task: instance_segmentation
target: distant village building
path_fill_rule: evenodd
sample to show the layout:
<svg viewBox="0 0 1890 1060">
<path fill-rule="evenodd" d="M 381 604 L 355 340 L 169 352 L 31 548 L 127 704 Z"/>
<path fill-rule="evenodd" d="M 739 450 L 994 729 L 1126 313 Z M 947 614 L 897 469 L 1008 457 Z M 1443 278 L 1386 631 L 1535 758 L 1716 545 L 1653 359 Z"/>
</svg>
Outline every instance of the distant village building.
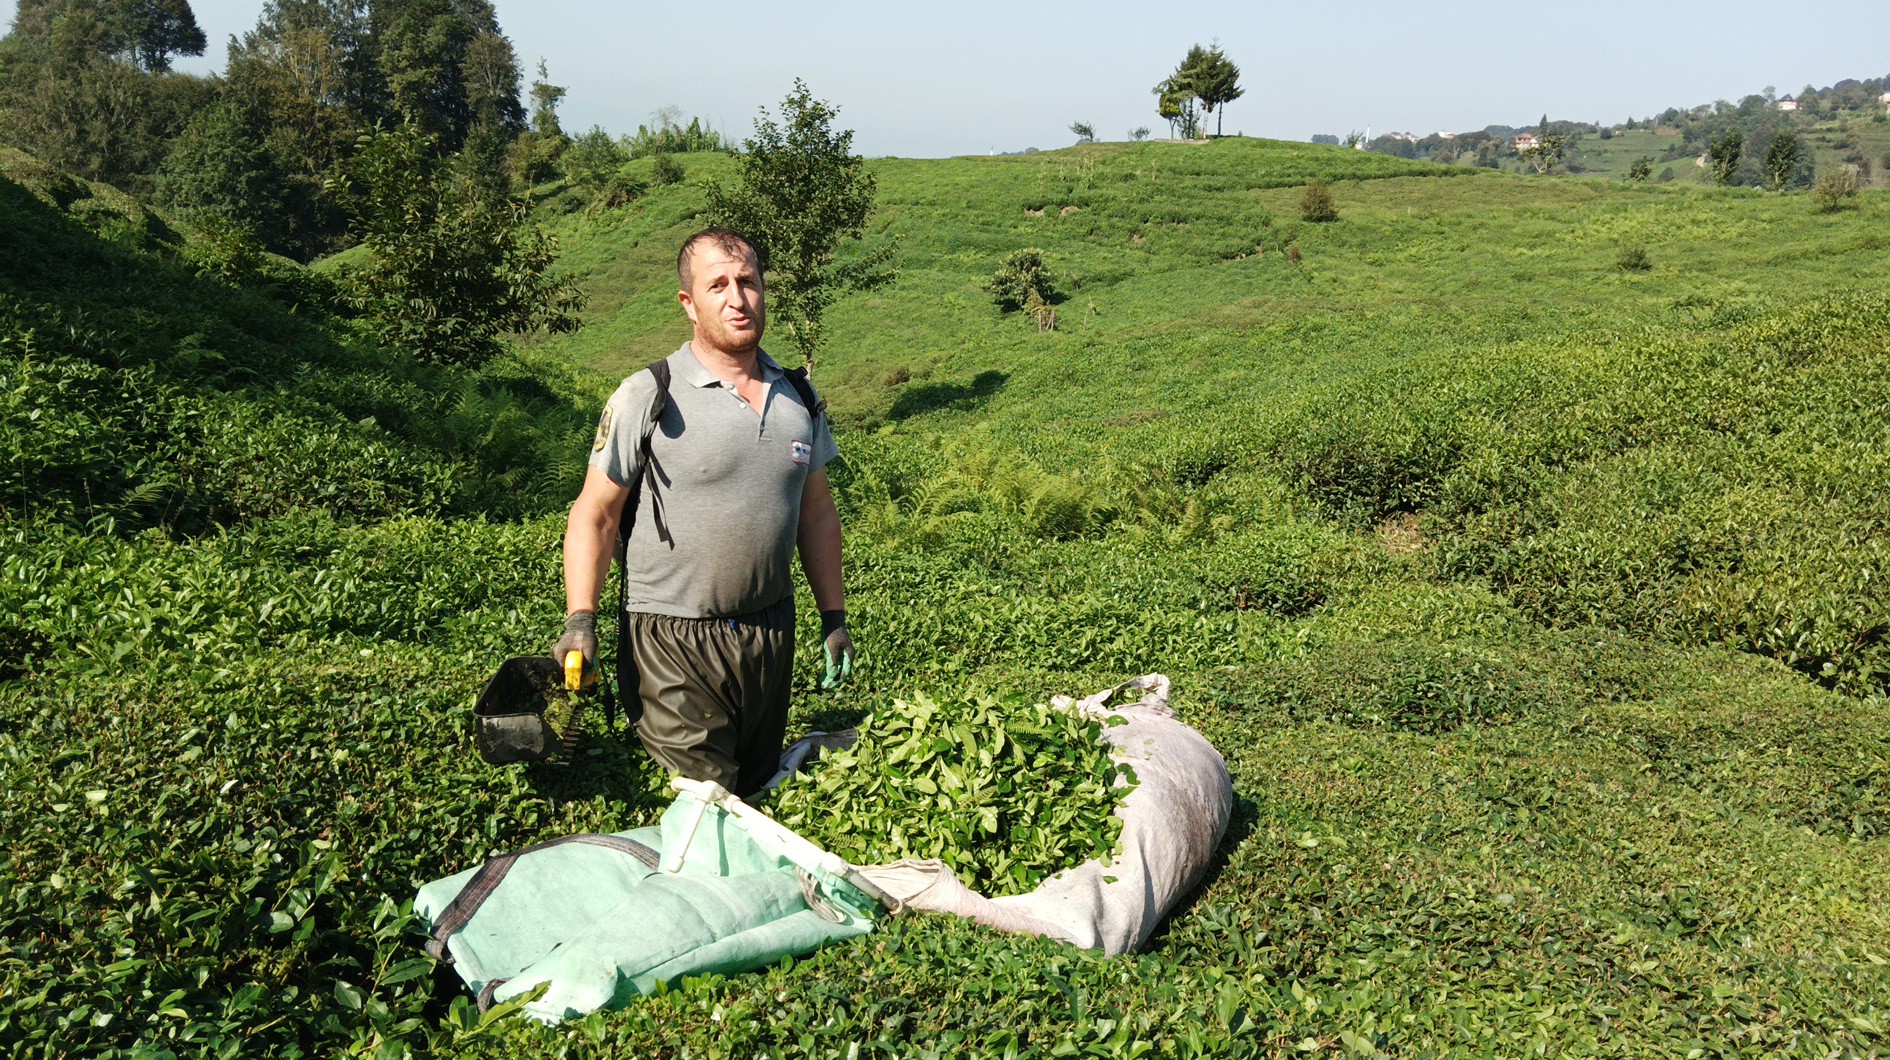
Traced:
<svg viewBox="0 0 1890 1060">
<path fill-rule="evenodd" d="M 1534 150 L 1540 147 L 1540 141 L 1536 134 L 1530 133 L 1520 133 L 1513 138 L 1513 147 L 1518 152 Z"/>
<path fill-rule="evenodd" d="M 1880 94 L 1879 101 L 1887 106 L 1890 106 L 1890 90 Z"/>
<path fill-rule="evenodd" d="M 1777 109 L 1784 112 L 1796 111 L 1799 107 L 1798 102 L 1790 97 L 1786 97 L 1777 101 Z"/>
</svg>

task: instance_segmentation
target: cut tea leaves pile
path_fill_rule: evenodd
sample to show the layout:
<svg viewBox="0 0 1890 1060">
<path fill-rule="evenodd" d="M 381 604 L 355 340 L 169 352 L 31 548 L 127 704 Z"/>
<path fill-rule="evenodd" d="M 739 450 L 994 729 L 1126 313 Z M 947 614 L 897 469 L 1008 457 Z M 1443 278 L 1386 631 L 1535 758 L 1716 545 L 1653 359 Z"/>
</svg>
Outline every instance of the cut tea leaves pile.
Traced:
<svg viewBox="0 0 1890 1060">
<path fill-rule="evenodd" d="M 881 707 L 859 726 L 860 741 L 848 750 L 827 753 L 809 774 L 782 787 L 771 810 L 777 819 L 827 849 L 857 864 L 890 862 L 902 858 L 939 858 L 970 887 L 989 894 L 1029 892 L 1056 872 L 1115 852 L 1122 823 L 1113 813 L 1135 782 L 1132 770 L 1111 760 L 1098 721 L 1017 696 L 962 696 L 940 702 L 922 694 Z"/>
</svg>

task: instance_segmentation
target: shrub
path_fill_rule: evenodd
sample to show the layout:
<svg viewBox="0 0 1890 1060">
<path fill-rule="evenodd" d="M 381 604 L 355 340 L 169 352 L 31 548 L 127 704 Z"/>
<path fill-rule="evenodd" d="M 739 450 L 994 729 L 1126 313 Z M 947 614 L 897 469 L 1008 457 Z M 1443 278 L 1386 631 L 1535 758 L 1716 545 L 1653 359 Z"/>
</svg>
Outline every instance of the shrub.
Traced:
<svg viewBox="0 0 1890 1060">
<path fill-rule="evenodd" d="M 1621 247 L 1618 252 L 1616 260 L 1618 267 L 1625 271 L 1647 271 L 1651 269 L 1651 262 L 1645 247 L 1639 244 L 1628 244 Z"/>
<path fill-rule="evenodd" d="M 647 189 L 646 183 L 631 174 L 625 169 L 619 169 L 598 186 L 588 208 L 592 212 L 617 208 L 627 205 L 643 195 Z"/>
<path fill-rule="evenodd" d="M 685 174 L 683 166 L 671 155 L 666 153 L 655 156 L 652 168 L 652 177 L 656 184 L 663 186 L 679 184 L 684 180 Z"/>
<path fill-rule="evenodd" d="M 1339 215 L 1328 184 L 1322 180 L 1316 180 L 1307 184 L 1300 200 L 1299 209 L 1302 220 L 1313 223 L 1323 223 L 1337 220 Z"/>
<path fill-rule="evenodd" d="M 1856 175 L 1846 167 L 1827 173 L 1818 179 L 1812 192 L 1818 213 L 1830 213 L 1854 206 L 1858 191 Z"/>
<path fill-rule="evenodd" d="M 1395 641 L 1338 644 L 1312 657 L 1284 660 L 1270 668 L 1256 701 L 1298 721 L 1323 721 L 1349 726 L 1436 734 L 1468 724 L 1506 724 L 1568 697 L 1567 688 L 1537 660 L 1517 661 L 1491 646 Z"/>
<path fill-rule="evenodd" d="M 1012 252 L 993 274 L 986 287 L 1001 308 L 1007 310 L 1025 307 L 1035 297 L 1039 303 L 1047 303 L 1054 295 L 1054 278 L 1043 258 L 1043 252 L 1035 247 Z"/>
<path fill-rule="evenodd" d="M 591 130 L 571 140 L 560 161 L 566 178 L 574 185 L 590 188 L 599 188 L 630 158 L 628 152 L 600 126 L 594 126 Z"/>
<path fill-rule="evenodd" d="M 519 136 L 507 151 L 505 163 L 506 170 L 515 187 L 526 190 L 554 179 L 557 175 L 559 162 L 571 142 L 562 135 L 527 132 Z"/>
</svg>

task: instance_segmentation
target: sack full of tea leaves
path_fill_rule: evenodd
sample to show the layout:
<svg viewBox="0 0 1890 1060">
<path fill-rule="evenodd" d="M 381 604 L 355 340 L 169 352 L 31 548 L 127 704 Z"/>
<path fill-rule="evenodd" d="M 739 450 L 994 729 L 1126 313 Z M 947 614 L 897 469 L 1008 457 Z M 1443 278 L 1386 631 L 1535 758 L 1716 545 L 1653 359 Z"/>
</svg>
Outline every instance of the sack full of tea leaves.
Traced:
<svg viewBox="0 0 1890 1060">
<path fill-rule="evenodd" d="M 1173 906 L 1199 883 L 1208 870 L 1228 822 L 1232 804 L 1231 778 L 1223 758 L 1201 734 L 1177 720 L 1168 704 L 1169 680 L 1163 675 L 1149 675 L 1079 701 L 1057 696 L 1053 706 L 1099 722 L 1099 735 L 1115 768 L 1112 783 L 1130 790 L 1114 808 L 1116 831 L 1111 849 L 1054 873 L 1032 889 L 991 898 L 967 885 L 953 868 L 940 858 L 907 858 L 869 865 L 857 850 L 849 856 L 866 878 L 909 908 L 959 915 L 996 929 L 1049 937 L 1114 954 L 1133 952 L 1144 944 Z M 783 759 L 796 767 L 846 742 L 840 734 L 815 734 L 810 747 L 792 746 Z"/>
</svg>

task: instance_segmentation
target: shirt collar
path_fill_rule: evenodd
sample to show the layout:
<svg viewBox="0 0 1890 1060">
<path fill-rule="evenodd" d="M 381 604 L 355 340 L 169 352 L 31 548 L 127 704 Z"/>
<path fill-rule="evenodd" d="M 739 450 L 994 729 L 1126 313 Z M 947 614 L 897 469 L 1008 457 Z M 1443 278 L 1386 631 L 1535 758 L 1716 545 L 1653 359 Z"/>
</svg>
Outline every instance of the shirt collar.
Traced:
<svg viewBox="0 0 1890 1060">
<path fill-rule="evenodd" d="M 720 380 L 696 357 L 690 344 L 686 342 L 677 352 L 676 356 L 679 363 L 672 368 L 672 372 L 693 387 L 702 388 L 720 384 Z M 762 381 L 771 384 L 786 372 L 765 350 L 757 350 L 757 363 Z"/>
</svg>

